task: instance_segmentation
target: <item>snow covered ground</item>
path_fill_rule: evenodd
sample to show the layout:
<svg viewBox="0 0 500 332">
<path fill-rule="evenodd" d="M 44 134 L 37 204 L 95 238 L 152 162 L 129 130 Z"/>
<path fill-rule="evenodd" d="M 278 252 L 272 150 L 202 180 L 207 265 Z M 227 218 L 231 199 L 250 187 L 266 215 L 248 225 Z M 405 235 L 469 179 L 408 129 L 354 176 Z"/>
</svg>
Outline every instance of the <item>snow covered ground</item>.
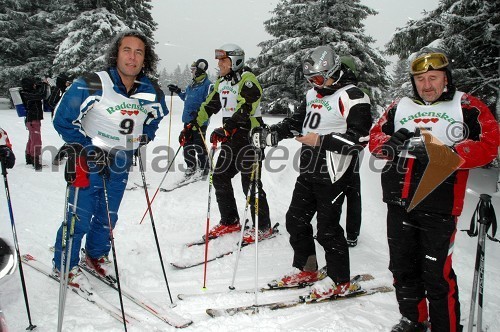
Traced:
<svg viewBox="0 0 500 332">
<path fill-rule="evenodd" d="M 205 314 L 205 309 L 254 304 L 254 294 L 233 294 L 199 297 L 182 301 L 176 299 L 177 293 L 203 293 L 203 266 L 179 271 L 167 264 L 189 255 L 183 247 L 184 242 L 196 240 L 205 233 L 207 208 L 208 182 L 201 181 L 168 193 L 159 193 L 153 204 L 154 217 L 172 297 L 177 306 L 172 310 L 195 321 L 185 331 L 388 331 L 400 318 L 394 293 L 379 294 L 346 301 L 320 304 L 275 311 L 265 311 L 253 316 L 239 315 L 214 319 Z M 0 110 L 0 125 L 9 133 L 17 159 L 17 165 L 8 175 L 15 220 L 21 253 L 30 253 L 50 265 L 52 257 L 49 247 L 54 244 L 55 234 L 63 216 L 65 184 L 62 169 L 52 169 L 50 152 L 45 152 L 43 159 L 48 166 L 38 173 L 24 164 L 24 151 L 27 135 L 22 118 L 18 118 L 15 110 Z M 126 191 L 119 214 L 120 219 L 114 232 L 118 264 L 122 283 L 141 292 L 155 303 L 168 308 L 170 302 L 159 260 L 149 217 L 139 224 L 146 207 L 144 192 L 140 190 Z M 280 142 L 280 149 L 266 151 L 268 158 L 262 177 L 269 201 L 272 223 L 279 222 L 281 235 L 259 245 L 258 285 L 263 286 L 270 280 L 290 271 L 292 252 L 285 227 L 285 218 L 297 174 L 297 151 L 301 145 L 293 139 Z M 362 175 L 363 223 L 358 246 L 351 250 L 351 274 L 370 273 L 377 278 L 366 285 L 391 285 L 391 275 L 387 268 L 388 260 L 385 219 L 386 209 L 381 200 L 380 175 L 381 163 L 365 153 L 361 169 Z M 26 266 L 24 270 L 33 322 L 39 331 L 55 331 L 57 326 L 58 284 Z M 69 292 L 65 312 L 64 331 L 122 331 L 123 326 L 104 312 L 74 294 Z M 500 254 L 499 245 L 487 240 L 483 326 L 488 331 L 496 331 L 500 325 Z M 469 238 L 465 232 L 459 232 L 456 238 L 454 265 L 459 281 L 463 325 L 467 325 L 468 320 L 477 238 Z M 11 331 L 23 331 L 28 324 L 19 275 L 18 271 L 0 282 L 0 303 Z M 147 146 L 147 178 L 151 197 L 163 177 L 165 169 L 165 150 L 157 151 L 168 144 L 170 116 L 162 121 L 156 140 Z M 208 292 L 227 291 L 233 276 L 235 254 L 209 263 L 206 283 Z M 235 284 L 237 289 L 255 287 L 255 246 L 242 249 Z M 128 326 L 128 331 L 174 331 L 172 328 L 124 298 L 125 310 L 143 321 Z M 471 172 L 469 186 L 479 192 L 493 192 L 496 180 L 494 170 L 481 169 Z M 0 193 L 0 235 L 12 244 L 12 231 L 3 187 Z M 55 151 L 63 143 L 54 130 L 50 120 L 48 113 L 42 124 L 43 147 L 52 146 Z M 174 151 L 178 148 L 177 138 L 181 127 L 182 101 L 174 96 L 171 140 Z M 478 198 L 468 194 L 458 229 L 467 229 Z M 117 292 L 91 279 L 97 291 L 115 305 L 119 305 Z M 165 186 L 180 179 L 182 159 L 179 153 L 174 168 L 166 177 Z M 242 217 L 245 201 L 238 174 L 233 183 Z M 258 295 L 258 303 L 270 302 L 286 296 L 278 291 Z M 220 216 L 213 194 L 211 214 L 211 226 L 218 222 Z M 129 183 L 142 181 L 136 166 L 131 173 Z M 215 115 L 207 132 L 220 125 L 220 115 Z M 500 198 L 493 198 L 496 214 L 500 215 Z M 320 265 L 324 264 L 323 251 L 318 244 L 317 249 Z M 265 117 L 268 124 L 280 121 L 279 117 Z M 216 251 L 211 245 L 209 253 Z"/>
</svg>

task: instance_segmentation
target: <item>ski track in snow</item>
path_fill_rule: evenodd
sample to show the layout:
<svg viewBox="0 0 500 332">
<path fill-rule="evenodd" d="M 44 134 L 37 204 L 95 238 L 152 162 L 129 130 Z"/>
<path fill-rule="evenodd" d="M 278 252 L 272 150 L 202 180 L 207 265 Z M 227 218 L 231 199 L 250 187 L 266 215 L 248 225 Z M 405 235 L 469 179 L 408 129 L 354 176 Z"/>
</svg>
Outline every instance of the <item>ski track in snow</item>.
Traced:
<svg viewBox="0 0 500 332">
<path fill-rule="evenodd" d="M 158 193 L 152 206 L 154 218 L 172 297 L 177 306 L 172 310 L 195 322 L 186 331 L 386 331 L 400 319 L 394 292 L 310 306 L 305 305 L 277 311 L 262 310 L 258 315 L 211 318 L 204 312 L 208 308 L 219 308 L 254 304 L 255 294 L 224 294 L 191 298 L 181 301 L 176 298 L 178 293 L 203 293 L 203 265 L 183 270 L 171 267 L 169 263 L 204 254 L 204 246 L 184 248 L 184 244 L 197 239 L 206 232 L 208 181 L 200 181 L 170 193 Z M 50 165 L 38 173 L 24 164 L 24 150 L 28 135 L 22 118 L 17 117 L 15 110 L 0 110 L 2 127 L 8 132 L 17 158 L 16 165 L 8 174 L 12 204 L 21 253 L 29 253 L 50 264 L 53 254 L 47 249 L 52 245 L 63 215 L 65 184 L 62 166 L 53 170 L 50 153 L 43 154 L 44 163 Z M 160 264 L 149 215 L 139 224 L 146 207 L 144 192 L 140 189 L 125 192 L 119 214 L 119 221 L 114 231 L 116 250 L 121 282 L 160 306 L 171 306 Z M 280 222 L 280 235 L 259 245 L 258 286 L 262 287 L 269 281 L 289 271 L 293 255 L 285 226 L 285 216 L 298 172 L 292 164 L 300 145 L 292 139 L 280 142 L 280 146 L 288 149 L 289 155 L 283 159 L 283 149 L 268 149 L 262 178 L 270 206 L 272 223 Z M 386 208 L 381 199 L 380 175 L 368 168 L 381 169 L 382 162 L 376 160 L 365 150 L 361 171 L 363 210 L 363 221 L 358 247 L 351 249 L 351 274 L 370 273 L 376 277 L 369 285 L 391 285 L 392 277 L 387 267 L 389 263 L 385 221 Z M 55 331 L 57 324 L 58 284 L 26 266 L 24 270 L 33 324 L 37 325 L 37 331 Z M 106 313 L 70 292 L 67 299 L 63 329 L 67 331 L 123 331 L 123 326 Z M 477 242 L 477 238 L 469 238 L 466 233 L 458 231 L 452 260 L 458 277 L 463 325 L 467 327 Z M 497 244 L 486 240 L 485 279 L 485 293 L 483 315 L 483 328 L 492 332 L 500 323 L 500 253 Z M 0 304 L 11 331 L 24 331 L 28 323 L 19 275 L 18 271 L 0 281 Z M 151 198 L 162 179 L 165 169 L 160 172 L 152 171 L 151 163 L 155 156 L 163 168 L 166 164 L 165 150 L 159 155 L 153 155 L 154 148 L 168 144 L 168 116 L 161 123 L 155 140 L 147 146 L 146 176 Z M 208 264 L 206 284 L 208 292 L 225 291 L 231 283 L 236 255 L 231 254 Z M 236 289 L 255 288 L 255 245 L 242 249 L 235 283 Z M 124 298 L 125 310 L 143 322 L 127 326 L 129 331 L 172 331 L 176 330 Z M 479 169 L 471 172 L 469 186 L 480 192 L 491 192 L 494 185 L 494 170 Z M 11 226 L 3 187 L 0 194 L 0 235 L 13 245 Z M 60 147 L 63 143 L 53 128 L 47 112 L 42 123 L 42 146 Z M 182 129 L 181 117 L 183 102 L 174 96 L 171 141 L 176 152 L 178 134 Z M 458 229 L 467 229 L 478 198 L 468 193 Z M 117 292 L 97 281 L 90 279 L 98 293 L 117 306 L 119 302 Z M 178 168 L 183 162 L 180 152 L 173 167 L 165 179 L 163 188 L 180 180 L 184 174 Z M 238 175 L 232 180 L 241 218 L 243 217 L 245 198 Z M 284 298 L 286 294 L 278 292 L 258 293 L 258 303 L 272 302 Z M 209 225 L 214 226 L 220 218 L 213 190 Z M 129 183 L 143 183 L 136 165 L 129 176 Z M 219 114 L 212 118 L 207 137 L 222 122 Z M 317 244 L 318 264 L 324 265 L 323 249 Z M 500 198 L 493 197 L 497 217 L 500 213 Z M 264 117 L 267 124 L 277 123 L 281 117 Z M 234 246 L 239 236 L 223 245 Z M 212 243 L 209 247 L 209 255 L 217 253 Z M 287 166 L 279 172 L 269 170 Z"/>
</svg>

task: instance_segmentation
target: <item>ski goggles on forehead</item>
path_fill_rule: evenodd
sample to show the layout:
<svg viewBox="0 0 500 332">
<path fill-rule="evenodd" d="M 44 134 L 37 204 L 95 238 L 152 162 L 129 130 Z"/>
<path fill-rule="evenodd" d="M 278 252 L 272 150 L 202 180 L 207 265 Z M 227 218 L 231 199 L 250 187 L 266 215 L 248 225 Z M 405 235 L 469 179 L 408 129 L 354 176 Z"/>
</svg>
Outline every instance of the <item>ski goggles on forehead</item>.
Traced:
<svg viewBox="0 0 500 332">
<path fill-rule="evenodd" d="M 423 55 L 417 58 L 412 62 L 410 67 L 410 71 L 412 75 L 416 75 L 421 74 L 427 72 L 431 68 L 435 70 L 441 69 L 445 67 L 449 64 L 447 57 L 441 53 L 431 53 Z"/>
<path fill-rule="evenodd" d="M 222 59 L 227 58 L 230 56 L 241 56 L 245 54 L 241 51 L 227 51 L 219 49 L 216 49 L 215 52 L 215 59 Z"/>
</svg>

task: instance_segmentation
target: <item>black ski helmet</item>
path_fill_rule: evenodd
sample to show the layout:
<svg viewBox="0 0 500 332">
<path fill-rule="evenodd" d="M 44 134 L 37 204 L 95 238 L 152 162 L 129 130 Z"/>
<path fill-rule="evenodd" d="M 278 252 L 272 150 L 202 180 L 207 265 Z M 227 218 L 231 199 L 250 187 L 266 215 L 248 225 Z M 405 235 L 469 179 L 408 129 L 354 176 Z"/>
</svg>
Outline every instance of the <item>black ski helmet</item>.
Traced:
<svg viewBox="0 0 500 332">
<path fill-rule="evenodd" d="M 206 72 L 208 68 L 208 62 L 204 59 L 199 59 L 194 62 L 193 62 L 191 66 L 191 70 L 195 70 L 194 74 L 193 72 L 194 77 L 197 77 L 205 73 L 207 73 Z"/>
</svg>

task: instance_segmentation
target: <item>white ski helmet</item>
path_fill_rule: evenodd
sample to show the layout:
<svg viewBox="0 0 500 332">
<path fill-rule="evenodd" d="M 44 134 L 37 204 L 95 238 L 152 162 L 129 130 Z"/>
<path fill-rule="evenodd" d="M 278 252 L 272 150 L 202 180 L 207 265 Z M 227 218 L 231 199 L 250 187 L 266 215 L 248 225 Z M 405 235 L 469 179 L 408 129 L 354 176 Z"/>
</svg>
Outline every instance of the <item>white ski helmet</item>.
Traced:
<svg viewBox="0 0 500 332">
<path fill-rule="evenodd" d="M 235 72 L 241 69 L 244 65 L 245 58 L 245 54 L 242 48 L 235 44 L 224 44 L 219 48 L 215 50 L 215 59 L 219 59 L 230 58 L 231 62 L 231 69 Z"/>
</svg>

